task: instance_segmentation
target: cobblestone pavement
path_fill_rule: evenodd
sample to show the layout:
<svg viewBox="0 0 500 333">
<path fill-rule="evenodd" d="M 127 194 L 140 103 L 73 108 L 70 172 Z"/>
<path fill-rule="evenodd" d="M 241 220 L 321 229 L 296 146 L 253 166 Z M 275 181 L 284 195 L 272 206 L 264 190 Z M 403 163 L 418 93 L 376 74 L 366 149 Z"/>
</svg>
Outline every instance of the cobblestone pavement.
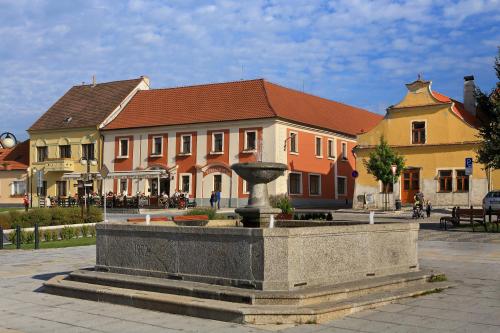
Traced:
<svg viewBox="0 0 500 333">
<path fill-rule="evenodd" d="M 344 318 L 319 325 L 305 325 L 293 327 L 284 325 L 255 327 L 156 312 L 122 306 L 61 297 L 38 292 L 42 282 L 52 276 L 87 266 L 92 266 L 95 260 L 95 246 L 29 251 L 0 251 L 0 332 L 141 332 L 258 332 L 281 331 L 286 333 L 299 332 L 500 332 L 500 244 L 468 241 L 455 241 L 419 241 L 419 249 L 422 267 L 435 269 L 446 273 L 450 280 L 457 283 L 457 287 L 435 294 L 403 300 L 377 309 L 360 312 Z"/>
</svg>

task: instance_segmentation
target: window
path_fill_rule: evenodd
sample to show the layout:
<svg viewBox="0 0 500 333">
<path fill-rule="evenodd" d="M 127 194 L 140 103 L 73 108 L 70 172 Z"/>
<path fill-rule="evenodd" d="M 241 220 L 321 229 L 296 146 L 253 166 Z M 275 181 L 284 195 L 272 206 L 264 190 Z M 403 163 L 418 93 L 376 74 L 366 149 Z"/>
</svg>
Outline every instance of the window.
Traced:
<svg viewBox="0 0 500 333">
<path fill-rule="evenodd" d="M 157 137 L 153 137 L 152 142 L 152 155 L 154 155 L 158 156 L 162 155 L 162 139 L 164 139 L 160 136 L 155 136 Z"/>
<path fill-rule="evenodd" d="M 191 174 L 181 174 L 180 183 L 180 191 L 184 193 L 191 193 Z"/>
<path fill-rule="evenodd" d="M 257 132 L 255 131 L 246 131 L 245 134 L 245 150 L 250 150 L 248 151 L 255 150 L 256 150 L 256 142 L 257 136 L 256 138 Z"/>
<path fill-rule="evenodd" d="M 47 181 L 42 181 L 42 187 L 37 187 L 37 194 L 41 197 L 45 197 L 47 194 Z"/>
<path fill-rule="evenodd" d="M 223 151 L 223 143 L 224 137 L 223 133 L 213 133 L 212 138 L 212 151 L 218 153 L 224 152 Z"/>
<path fill-rule="evenodd" d="M 312 195 L 321 195 L 321 177 L 320 175 L 310 174 L 309 177 L 309 194 Z"/>
<path fill-rule="evenodd" d="M 184 154 L 191 154 L 191 135 L 182 135 L 181 140 L 182 145 L 181 149 L 181 153 Z"/>
<path fill-rule="evenodd" d="M 56 195 L 59 197 L 66 197 L 67 195 L 67 182 L 65 181 L 56 181 L 56 191 L 57 191 Z"/>
<path fill-rule="evenodd" d="M 290 152 L 294 153 L 298 153 L 298 144 L 297 140 L 298 138 L 298 134 L 294 132 L 290 132 Z"/>
<path fill-rule="evenodd" d="M 119 142 L 119 157 L 128 157 L 129 147 L 129 140 L 127 139 L 120 139 Z"/>
<path fill-rule="evenodd" d="M 440 170 L 439 173 L 439 192 L 451 192 L 452 190 L 452 171 L 450 170 Z"/>
<path fill-rule="evenodd" d="M 91 144 L 83 144 L 82 147 L 82 158 L 86 160 L 91 159 L 89 160 L 93 160 L 95 159 L 94 150 L 94 145 L 93 143 Z"/>
<path fill-rule="evenodd" d="M 293 173 L 293 172 L 289 174 L 289 193 L 292 194 L 302 194 L 302 174 L 300 173 Z"/>
<path fill-rule="evenodd" d="M 337 177 L 337 191 L 338 195 L 346 195 L 347 193 L 347 178 L 345 177 Z"/>
<path fill-rule="evenodd" d="M 120 182 L 120 194 L 124 194 L 127 195 L 128 193 L 128 180 L 126 179 L 121 179 Z"/>
<path fill-rule="evenodd" d="M 403 171 L 403 190 L 406 191 L 410 191 L 419 190 L 420 181 L 419 178 L 419 170 L 417 169 L 408 169 Z"/>
<path fill-rule="evenodd" d="M 347 144 L 346 142 L 342 142 L 341 144 L 341 148 L 342 160 L 346 160 L 348 159 L 347 152 Z"/>
<path fill-rule="evenodd" d="M 59 147 L 59 152 L 60 158 L 71 158 L 71 146 L 69 145 L 62 145 L 60 146 Z"/>
<path fill-rule="evenodd" d="M 426 122 L 412 122 L 412 144 L 423 144 L 426 142 L 425 123 Z"/>
<path fill-rule="evenodd" d="M 214 175 L 213 178 L 213 190 L 217 192 L 221 192 L 222 190 L 222 175 Z"/>
<path fill-rule="evenodd" d="M 465 174 L 465 170 L 456 170 L 456 191 L 459 192 L 468 192 L 469 190 L 469 176 Z"/>
<path fill-rule="evenodd" d="M 24 181 L 13 181 L 11 185 L 11 196 L 21 196 L 25 194 L 26 192 L 26 182 Z"/>
<path fill-rule="evenodd" d="M 334 141 L 330 139 L 328 139 L 328 143 L 327 150 L 328 158 L 334 158 Z"/>
<path fill-rule="evenodd" d="M 322 139 L 321 137 L 317 137 L 316 136 L 315 141 L 316 157 L 322 157 Z"/>
<path fill-rule="evenodd" d="M 48 147 L 46 146 L 42 146 L 44 147 L 37 147 L 37 161 L 39 162 L 43 162 L 47 160 L 48 156 Z"/>
</svg>

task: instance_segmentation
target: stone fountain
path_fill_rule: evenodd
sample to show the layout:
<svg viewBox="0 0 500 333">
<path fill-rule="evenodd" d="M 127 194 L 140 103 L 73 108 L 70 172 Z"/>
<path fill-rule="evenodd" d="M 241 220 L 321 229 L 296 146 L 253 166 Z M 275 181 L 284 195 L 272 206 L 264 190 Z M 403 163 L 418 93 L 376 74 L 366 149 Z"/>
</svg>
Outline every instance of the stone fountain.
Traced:
<svg viewBox="0 0 500 333">
<path fill-rule="evenodd" d="M 284 171 L 288 169 L 287 165 L 281 163 L 261 162 L 255 162 L 253 163 L 241 163 L 233 164 L 231 167 L 238 175 L 246 181 L 249 187 L 249 196 L 247 206 L 235 210 L 236 213 L 242 216 L 242 222 L 244 227 L 257 228 L 264 228 L 269 227 L 270 215 L 280 214 L 281 210 L 276 208 L 271 207 L 269 200 L 267 184 L 283 175 Z"/>
</svg>

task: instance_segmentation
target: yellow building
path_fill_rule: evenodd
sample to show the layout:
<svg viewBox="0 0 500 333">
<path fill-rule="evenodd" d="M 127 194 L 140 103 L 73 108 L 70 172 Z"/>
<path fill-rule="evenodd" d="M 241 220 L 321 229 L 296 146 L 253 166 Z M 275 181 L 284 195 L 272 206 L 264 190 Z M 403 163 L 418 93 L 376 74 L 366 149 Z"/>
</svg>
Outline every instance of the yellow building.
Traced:
<svg viewBox="0 0 500 333">
<path fill-rule="evenodd" d="M 465 77 L 464 92 L 464 104 L 432 91 L 430 81 L 418 80 L 406 85 L 409 91 L 401 102 L 388 108 L 384 119 L 370 131 L 358 136 L 358 145 L 355 149 L 357 169 L 359 173 L 355 187 L 354 206 L 358 208 L 368 205 L 383 206 L 382 184 L 367 172 L 362 160 L 367 160 L 370 153 L 379 142 L 381 135 L 388 142 L 389 146 L 404 156 L 406 167 L 401 176 L 395 181 L 394 189 L 389 196 L 389 206 L 394 205 L 395 199 L 401 199 L 403 204 L 413 203 L 414 194 L 420 189 L 424 194 L 425 200 L 430 200 L 433 206 L 456 206 L 481 205 L 483 197 L 492 187 L 500 185 L 500 172 L 484 170 L 484 166 L 473 162 L 471 176 L 466 173 L 465 162 L 466 158 L 476 159 L 476 151 L 479 142 L 474 94 L 473 76 Z"/>
<path fill-rule="evenodd" d="M 138 90 L 149 89 L 149 80 L 146 76 L 135 79 L 75 86 L 70 89 L 33 124 L 28 131 L 30 138 L 30 173 L 33 177 L 32 187 L 28 189 L 33 195 L 33 202 L 35 206 L 39 203 L 38 198 L 47 196 L 65 198 L 74 195 L 78 191 L 80 195 L 84 194 L 85 190 L 82 186 L 77 187 L 78 182 L 84 180 L 87 169 L 86 160 L 90 161 L 90 173 L 97 173 L 102 163 L 102 141 L 100 129 L 115 117 Z M 91 186 L 87 187 L 85 192 L 99 191 L 99 184 L 94 180 Z"/>
</svg>

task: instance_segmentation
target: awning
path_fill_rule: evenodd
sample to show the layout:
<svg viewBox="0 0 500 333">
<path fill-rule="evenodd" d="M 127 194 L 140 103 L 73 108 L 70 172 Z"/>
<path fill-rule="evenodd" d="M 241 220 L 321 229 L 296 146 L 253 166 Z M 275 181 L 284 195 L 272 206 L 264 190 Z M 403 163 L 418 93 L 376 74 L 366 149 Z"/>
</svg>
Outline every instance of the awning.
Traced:
<svg viewBox="0 0 500 333">
<path fill-rule="evenodd" d="M 86 173 L 81 174 L 83 173 L 71 172 L 73 173 L 64 173 L 61 179 L 66 180 L 85 180 Z M 93 172 L 89 173 L 91 174 L 93 179 L 102 179 L 101 175 L 97 172 Z"/>
<path fill-rule="evenodd" d="M 126 171 L 110 172 L 106 178 L 107 179 L 148 179 L 165 178 L 170 176 L 166 170 L 154 169 L 156 170 L 146 170 Z M 72 173 L 67 173 L 63 174 L 62 179 L 67 180 L 84 180 L 86 175 L 85 173 L 78 173 L 74 172 Z M 92 178 L 100 180 L 102 179 L 101 175 L 97 172 L 91 172 Z"/>
</svg>

